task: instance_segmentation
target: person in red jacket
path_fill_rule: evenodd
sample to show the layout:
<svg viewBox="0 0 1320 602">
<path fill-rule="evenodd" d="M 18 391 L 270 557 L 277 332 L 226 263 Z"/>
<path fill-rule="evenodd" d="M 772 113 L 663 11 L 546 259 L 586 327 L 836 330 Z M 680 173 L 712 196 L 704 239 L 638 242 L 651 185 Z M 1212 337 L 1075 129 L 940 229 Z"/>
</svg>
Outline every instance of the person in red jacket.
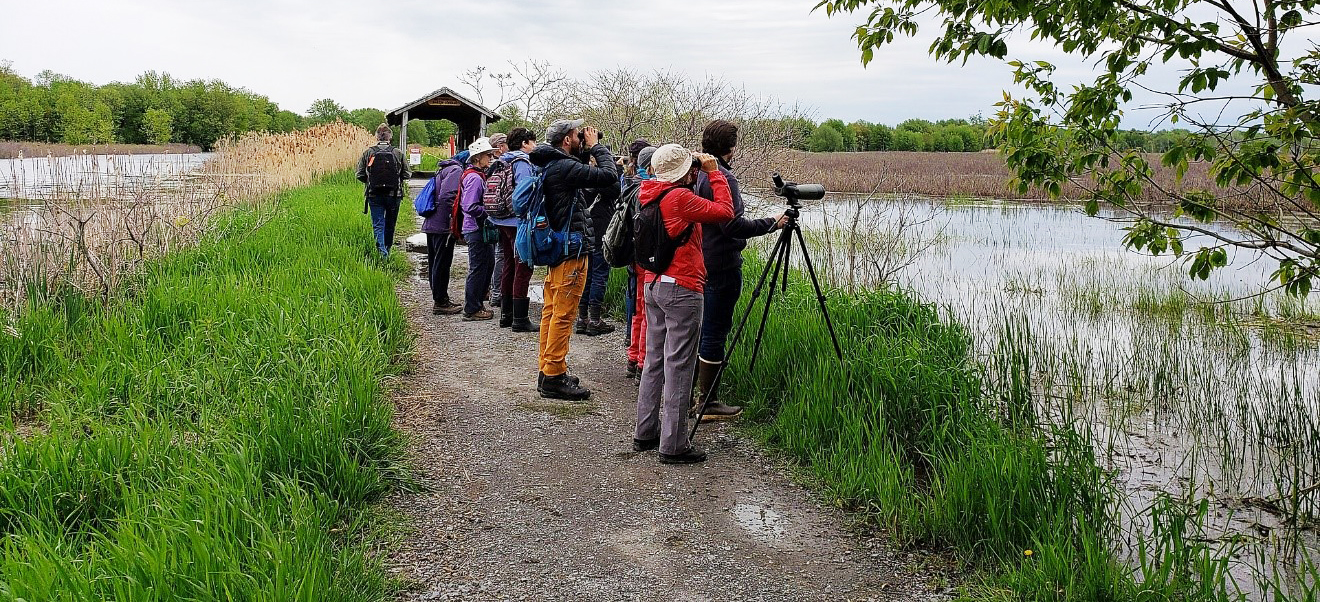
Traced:
<svg viewBox="0 0 1320 602">
<path fill-rule="evenodd" d="M 692 446 L 686 438 L 686 427 L 703 307 L 703 293 L 706 271 L 702 249 L 701 228 L 692 228 L 690 236 L 675 252 L 672 262 L 662 273 L 644 272 L 647 331 L 645 360 L 638 394 L 634 449 L 641 452 L 659 447 L 659 462 L 670 464 L 696 463 L 706 460 L 705 452 Z M 687 188 L 695 182 L 698 169 L 694 167 L 693 154 L 678 144 L 666 144 L 654 152 L 651 163 L 655 179 L 644 181 L 638 197 L 642 208 L 658 201 L 665 228 L 670 237 L 678 238 L 691 224 L 722 223 L 734 218 L 733 204 L 728 181 L 719 170 L 716 157 L 697 153 L 701 169 L 709 180 L 714 200 L 703 199 Z"/>
</svg>

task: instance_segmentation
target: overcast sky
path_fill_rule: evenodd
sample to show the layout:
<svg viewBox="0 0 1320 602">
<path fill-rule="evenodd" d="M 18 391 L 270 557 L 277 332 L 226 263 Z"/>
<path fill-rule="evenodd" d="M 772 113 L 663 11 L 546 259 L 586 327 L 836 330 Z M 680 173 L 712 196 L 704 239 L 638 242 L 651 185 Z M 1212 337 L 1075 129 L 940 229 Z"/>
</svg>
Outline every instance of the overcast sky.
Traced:
<svg viewBox="0 0 1320 602">
<path fill-rule="evenodd" d="M 621 66 L 670 69 L 698 79 L 711 74 L 745 86 L 751 92 L 806 106 L 818 120 L 832 117 L 895 124 L 907 118 L 964 118 L 980 112 L 990 117 L 1005 88 L 1014 91 L 1010 68 L 998 61 L 974 58 L 966 67 L 935 62 L 925 51 L 935 33 L 933 26 L 883 49 L 866 69 L 850 36 L 862 16 L 812 13 L 815 0 L 670 0 L 647 2 L 564 0 L 456 0 L 372 2 L 331 0 L 200 0 L 36 1 L 5 0 L 0 21 L 0 60 L 10 60 L 19 73 L 30 78 L 46 68 L 88 82 L 131 81 L 146 69 L 167 72 L 179 79 L 216 78 L 269 97 L 283 107 L 304 114 L 315 99 L 329 97 L 348 108 L 393 109 L 444 85 L 466 94 L 457 76 L 474 66 L 507 67 L 507 60 L 544 59 L 579 78 L 594 70 Z M 1060 53 L 1038 46 L 1016 45 L 1013 57 L 1061 61 Z"/>
</svg>

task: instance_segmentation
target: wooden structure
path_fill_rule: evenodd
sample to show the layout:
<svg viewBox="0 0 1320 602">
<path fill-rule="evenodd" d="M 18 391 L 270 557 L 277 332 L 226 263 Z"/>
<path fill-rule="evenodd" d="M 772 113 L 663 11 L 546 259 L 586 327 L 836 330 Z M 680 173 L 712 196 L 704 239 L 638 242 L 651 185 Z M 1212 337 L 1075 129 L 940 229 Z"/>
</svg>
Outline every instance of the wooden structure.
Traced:
<svg viewBox="0 0 1320 602">
<path fill-rule="evenodd" d="M 459 149 L 465 148 L 478 138 L 484 136 L 487 125 L 501 119 L 500 115 L 480 105 L 465 98 L 447 87 L 442 88 L 386 114 L 387 124 L 400 126 L 400 148 L 407 148 L 407 122 L 412 119 L 431 120 L 447 119 L 457 125 L 456 141 Z"/>
</svg>

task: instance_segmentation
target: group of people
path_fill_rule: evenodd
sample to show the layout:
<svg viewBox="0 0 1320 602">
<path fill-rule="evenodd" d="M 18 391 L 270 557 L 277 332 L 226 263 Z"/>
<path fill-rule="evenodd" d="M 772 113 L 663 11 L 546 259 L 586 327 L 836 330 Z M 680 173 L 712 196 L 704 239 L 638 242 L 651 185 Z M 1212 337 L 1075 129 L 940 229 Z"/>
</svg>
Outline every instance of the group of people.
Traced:
<svg viewBox="0 0 1320 602">
<path fill-rule="evenodd" d="M 628 377 L 640 379 L 633 447 L 637 451 L 658 450 L 661 463 L 681 464 L 705 461 L 706 455 L 687 440 L 687 420 L 700 413 L 704 419 L 718 420 L 738 415 L 742 408 L 719 401 L 718 388 L 734 311 L 742 289 L 742 253 L 747 239 L 773 232 L 787 225 L 787 215 L 757 219 L 745 218 L 738 183 L 731 169 L 738 138 L 738 126 L 722 119 L 710 122 L 703 131 L 700 154 L 676 144 L 653 145 L 641 138 L 628 145 L 628 155 L 617 158 L 600 140 L 598 131 L 579 120 L 556 120 L 545 130 L 543 142 L 525 127 L 479 139 L 437 168 L 434 184 L 435 210 L 422 222 L 427 241 L 434 314 L 462 314 L 463 320 L 492 320 L 495 313 L 484 305 L 487 299 L 499 307 L 500 326 L 519 332 L 539 332 L 538 391 L 542 397 L 575 401 L 588 399 L 591 393 L 568 369 L 567 359 L 571 334 L 602 335 L 615 329 L 603 320 L 602 307 L 610 266 L 603 255 L 605 230 L 620 200 L 635 197 L 640 210 L 654 204 L 673 251 L 672 261 L 659 273 L 630 265 L 625 313 Z M 548 269 L 543 288 L 544 303 L 539 322 L 529 316 L 528 288 L 533 269 L 514 252 L 519 221 L 531 216 L 506 215 L 488 200 L 502 188 L 540 176 L 546 226 L 583 243 Z M 402 153 L 389 147 L 391 130 L 383 124 L 377 130 L 378 144 L 365 151 L 357 175 L 367 186 L 367 199 L 379 252 L 388 255 L 402 191 L 383 191 L 372 183 L 373 161 L 402 161 Z M 451 265 L 457 237 L 466 241 L 469 263 L 462 306 L 448 297 Z"/>
</svg>

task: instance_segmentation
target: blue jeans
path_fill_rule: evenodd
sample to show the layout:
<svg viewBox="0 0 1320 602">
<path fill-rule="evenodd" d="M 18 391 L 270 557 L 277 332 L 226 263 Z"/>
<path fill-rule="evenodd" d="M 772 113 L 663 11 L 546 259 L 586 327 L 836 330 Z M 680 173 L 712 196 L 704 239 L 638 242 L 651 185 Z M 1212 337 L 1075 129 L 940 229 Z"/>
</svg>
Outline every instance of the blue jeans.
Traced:
<svg viewBox="0 0 1320 602">
<path fill-rule="evenodd" d="M 726 340 L 732 328 L 735 309 L 742 290 L 742 275 L 741 268 L 731 270 L 709 273 L 704 288 L 703 318 L 699 348 L 699 357 L 710 362 L 718 363 L 725 359 Z"/>
<path fill-rule="evenodd" d="M 589 256 L 588 278 L 586 300 L 589 305 L 599 305 L 603 303 L 605 296 L 607 283 L 611 267 L 605 259 L 598 244 Z"/>
<path fill-rule="evenodd" d="M 464 234 L 464 238 L 467 242 L 469 266 L 465 284 L 465 300 L 464 313 L 470 315 L 483 309 L 483 303 L 489 291 L 494 267 L 494 254 L 492 245 L 482 241 L 482 235 L 480 230 Z"/>
<path fill-rule="evenodd" d="M 381 196 L 368 196 L 367 198 L 377 249 L 382 255 L 387 257 L 393 244 L 395 229 L 399 212 L 400 198 Z"/>
</svg>

